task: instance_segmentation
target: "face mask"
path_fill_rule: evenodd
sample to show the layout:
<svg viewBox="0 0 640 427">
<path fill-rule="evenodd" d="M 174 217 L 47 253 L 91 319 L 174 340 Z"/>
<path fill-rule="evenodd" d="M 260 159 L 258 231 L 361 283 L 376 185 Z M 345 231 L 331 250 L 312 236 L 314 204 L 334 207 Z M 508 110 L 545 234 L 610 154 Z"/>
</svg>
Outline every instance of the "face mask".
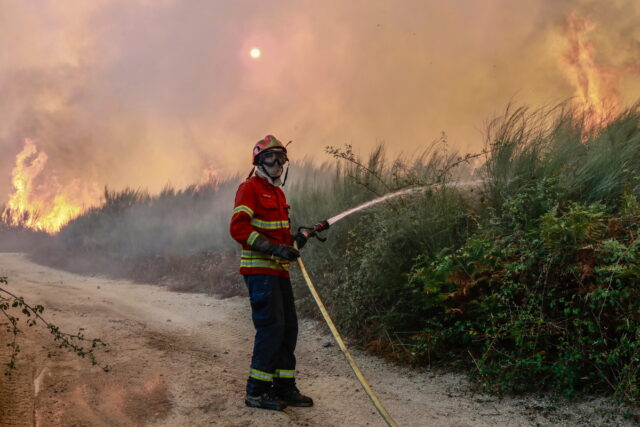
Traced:
<svg viewBox="0 0 640 427">
<path fill-rule="evenodd" d="M 268 165 L 265 163 L 263 164 L 269 176 L 274 177 L 272 178 L 277 178 L 281 176 L 283 172 L 283 166 L 276 162 L 272 165 Z"/>
</svg>

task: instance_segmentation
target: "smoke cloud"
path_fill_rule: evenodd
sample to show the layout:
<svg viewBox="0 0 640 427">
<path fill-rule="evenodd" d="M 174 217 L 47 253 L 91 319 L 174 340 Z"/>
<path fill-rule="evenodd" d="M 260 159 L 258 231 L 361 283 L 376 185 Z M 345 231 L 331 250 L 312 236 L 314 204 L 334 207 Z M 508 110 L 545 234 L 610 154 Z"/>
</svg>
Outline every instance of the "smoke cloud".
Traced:
<svg viewBox="0 0 640 427">
<path fill-rule="evenodd" d="M 640 97 L 637 51 L 640 46 L 640 4 L 631 0 L 514 2 L 510 0 L 437 2 L 417 0 L 398 2 L 380 0 L 328 1 L 294 0 L 268 2 L 256 0 L 216 1 L 96 0 L 89 2 L 50 0 L 0 0 L 0 161 L 0 204 L 11 191 L 10 171 L 27 137 L 49 156 L 42 180 L 54 177 L 61 186 L 78 179 L 92 186 L 143 187 L 156 191 L 169 183 L 179 187 L 198 181 L 206 168 L 225 174 L 249 172 L 251 145 L 267 133 L 292 141 L 291 156 L 327 160 L 323 146 L 350 143 L 361 150 L 384 141 L 391 153 L 413 153 L 445 132 L 451 146 L 465 151 L 477 149 L 483 144 L 485 123 L 512 101 L 539 107 L 564 100 L 574 95 L 560 68 L 565 44 L 563 29 L 567 14 L 575 12 L 596 24 L 590 35 L 597 53 L 596 62 L 619 75 L 620 94 L 627 105 Z M 247 55 L 252 46 L 262 49 L 262 57 L 256 61 Z"/>
</svg>

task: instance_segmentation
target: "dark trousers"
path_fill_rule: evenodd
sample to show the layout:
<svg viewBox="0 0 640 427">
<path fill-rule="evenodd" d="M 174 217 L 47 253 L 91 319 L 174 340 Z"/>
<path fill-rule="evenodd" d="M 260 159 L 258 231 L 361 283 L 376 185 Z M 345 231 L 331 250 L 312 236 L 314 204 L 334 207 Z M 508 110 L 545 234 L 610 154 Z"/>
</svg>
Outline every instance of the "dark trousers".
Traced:
<svg viewBox="0 0 640 427">
<path fill-rule="evenodd" d="M 293 384 L 296 361 L 294 353 L 297 341 L 298 329 L 298 324 L 291 283 L 289 278 L 267 275 L 245 275 L 244 279 L 249 291 L 253 322 L 256 330 L 250 374 L 247 384 L 247 393 L 254 395 L 260 394 L 268 390 L 274 381 L 282 383 Z"/>
</svg>

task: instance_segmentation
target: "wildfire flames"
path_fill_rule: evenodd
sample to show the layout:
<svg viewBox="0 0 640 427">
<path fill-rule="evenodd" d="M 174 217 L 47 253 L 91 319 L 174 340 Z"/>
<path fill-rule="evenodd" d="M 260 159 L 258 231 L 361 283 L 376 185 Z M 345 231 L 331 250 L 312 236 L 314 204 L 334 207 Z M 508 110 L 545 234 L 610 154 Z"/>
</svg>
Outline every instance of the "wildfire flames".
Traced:
<svg viewBox="0 0 640 427">
<path fill-rule="evenodd" d="M 606 125 L 620 109 L 621 102 L 620 95 L 620 82 L 624 70 L 607 69 L 598 65 L 595 59 L 595 47 L 589 39 L 589 33 L 595 29 L 596 25 L 585 19 L 578 17 L 575 13 L 571 13 L 566 20 L 565 34 L 569 45 L 563 59 L 564 65 L 563 69 L 575 92 L 574 104 L 585 117 L 585 127 L 587 131 Z"/>
<path fill-rule="evenodd" d="M 55 234 L 64 225 L 82 212 L 84 208 L 94 204 L 99 200 L 99 192 L 95 185 L 88 188 L 81 185 L 78 179 L 67 185 L 62 187 L 55 176 L 48 178 L 39 177 L 43 171 L 48 159 L 47 154 L 37 149 L 34 141 L 26 138 L 23 150 L 16 156 L 16 164 L 12 172 L 12 182 L 14 190 L 10 196 L 6 207 L 2 213 L 2 223 L 13 226 L 20 226 Z"/>
</svg>

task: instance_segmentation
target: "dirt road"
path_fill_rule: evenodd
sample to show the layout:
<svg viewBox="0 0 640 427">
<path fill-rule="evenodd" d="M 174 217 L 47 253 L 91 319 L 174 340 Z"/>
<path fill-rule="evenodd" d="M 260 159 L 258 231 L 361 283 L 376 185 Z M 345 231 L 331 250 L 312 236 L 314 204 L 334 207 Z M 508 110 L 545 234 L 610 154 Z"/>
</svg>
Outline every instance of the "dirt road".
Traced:
<svg viewBox="0 0 640 427">
<path fill-rule="evenodd" d="M 100 361 L 111 365 L 112 371 L 106 374 L 84 360 L 57 348 L 44 332 L 31 329 L 21 338 L 20 366 L 12 380 L 0 378 L 0 425 L 151 426 L 379 426 L 384 425 L 352 374 L 338 348 L 320 325 L 311 321 L 302 321 L 298 351 L 299 387 L 316 401 L 314 408 L 289 408 L 284 413 L 245 408 L 243 398 L 253 335 L 248 302 L 240 297 L 222 300 L 210 296 L 170 292 L 161 287 L 95 277 L 84 277 L 33 264 L 23 254 L 0 254 L 0 276 L 8 276 L 10 290 L 32 302 L 43 304 L 48 319 L 70 332 L 83 328 L 87 337 L 99 337 L 109 343 L 109 351 L 98 353 Z M 387 408 L 401 426 L 578 425 L 600 424 L 606 418 L 607 408 L 593 402 L 569 406 L 530 399 L 503 399 L 472 393 L 462 376 L 450 374 L 437 374 L 394 367 L 356 350 L 354 355 Z"/>
</svg>

